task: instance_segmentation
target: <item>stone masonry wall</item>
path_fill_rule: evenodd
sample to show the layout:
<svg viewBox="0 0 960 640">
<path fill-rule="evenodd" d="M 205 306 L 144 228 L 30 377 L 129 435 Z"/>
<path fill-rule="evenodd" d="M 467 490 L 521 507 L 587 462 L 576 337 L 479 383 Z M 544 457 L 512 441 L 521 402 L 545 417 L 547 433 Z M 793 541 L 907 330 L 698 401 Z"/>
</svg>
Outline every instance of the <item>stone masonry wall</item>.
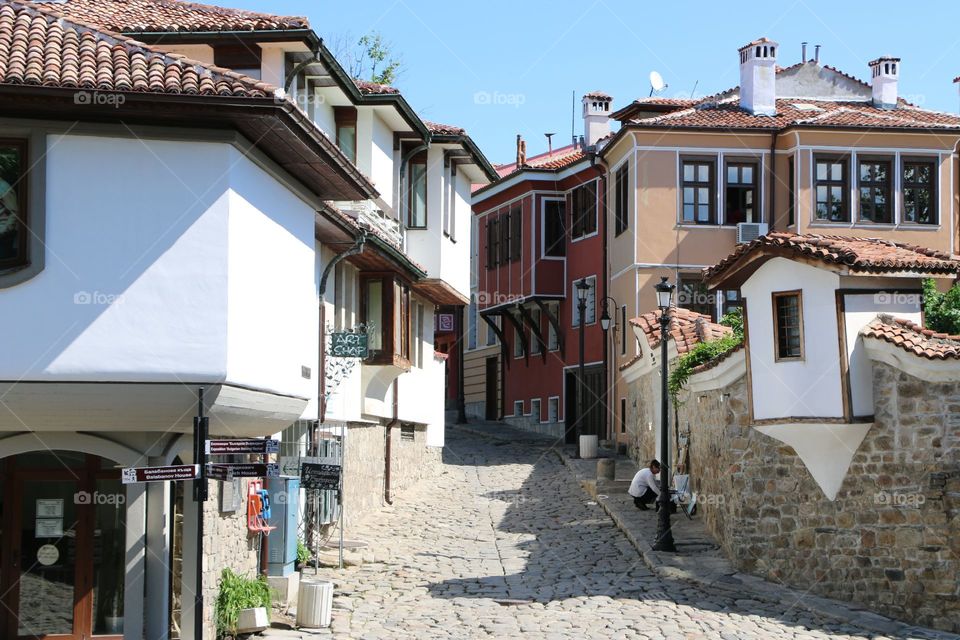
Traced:
<svg viewBox="0 0 960 640">
<path fill-rule="evenodd" d="M 719 391 L 681 393 L 679 412 L 680 430 L 689 427 L 691 488 L 699 494 L 699 515 L 737 568 L 827 597 L 856 601 L 884 615 L 944 630 L 960 632 L 960 383 L 930 384 L 882 363 L 874 363 L 875 422 L 856 453 L 835 501 L 828 500 L 793 449 L 749 426 L 745 376 Z M 652 373 L 632 385 L 628 409 L 633 430 L 633 455 L 640 461 L 653 456 L 654 432 L 646 429 L 651 419 Z"/>
<path fill-rule="evenodd" d="M 352 424 L 348 428 L 344 482 L 345 521 L 348 532 L 351 524 L 365 515 L 384 507 L 385 457 L 385 429 L 384 425 Z M 391 429 L 391 493 L 394 500 L 401 499 L 404 491 L 421 479 L 437 474 L 441 461 L 442 448 L 426 446 L 426 428 L 420 427 L 415 428 L 413 441 L 402 440 L 400 425 Z"/>
</svg>

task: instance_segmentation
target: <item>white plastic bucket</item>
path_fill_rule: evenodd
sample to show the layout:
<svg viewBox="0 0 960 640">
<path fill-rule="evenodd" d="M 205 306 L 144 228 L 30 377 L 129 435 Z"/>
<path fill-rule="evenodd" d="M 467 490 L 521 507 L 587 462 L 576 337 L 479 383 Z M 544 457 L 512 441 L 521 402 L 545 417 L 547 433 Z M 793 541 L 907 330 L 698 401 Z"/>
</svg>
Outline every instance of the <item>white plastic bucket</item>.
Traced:
<svg viewBox="0 0 960 640">
<path fill-rule="evenodd" d="M 301 579 L 299 586 L 296 623 L 298 627 L 311 628 L 326 628 L 331 626 L 333 590 L 333 583 L 314 579 Z"/>
</svg>

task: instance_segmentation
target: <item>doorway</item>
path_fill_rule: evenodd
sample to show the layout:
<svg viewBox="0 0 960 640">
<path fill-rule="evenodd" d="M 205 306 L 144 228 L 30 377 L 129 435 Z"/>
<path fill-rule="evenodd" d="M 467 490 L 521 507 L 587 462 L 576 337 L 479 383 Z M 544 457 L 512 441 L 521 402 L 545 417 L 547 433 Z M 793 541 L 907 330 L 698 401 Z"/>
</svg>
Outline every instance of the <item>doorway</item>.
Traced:
<svg viewBox="0 0 960 640">
<path fill-rule="evenodd" d="M 87 640 L 91 638 L 121 640 L 123 631 L 123 601 L 125 580 L 126 516 L 125 491 L 113 463 L 95 456 L 65 451 L 25 453 L 0 462 L 0 636 L 13 639 Z"/>
<path fill-rule="evenodd" d="M 485 362 L 485 383 L 486 387 L 485 406 L 485 416 L 486 420 L 494 421 L 499 419 L 499 395 L 498 391 L 499 387 L 498 380 L 499 374 L 498 357 L 488 357 Z"/>
<path fill-rule="evenodd" d="M 578 407 L 578 368 L 574 367 L 566 370 L 564 387 L 565 393 L 565 444 L 576 444 L 576 420 L 581 416 L 580 435 L 597 435 L 601 438 L 605 437 L 605 408 L 603 388 L 604 382 L 604 370 L 602 366 L 592 365 L 584 368 L 584 407 Z"/>
</svg>

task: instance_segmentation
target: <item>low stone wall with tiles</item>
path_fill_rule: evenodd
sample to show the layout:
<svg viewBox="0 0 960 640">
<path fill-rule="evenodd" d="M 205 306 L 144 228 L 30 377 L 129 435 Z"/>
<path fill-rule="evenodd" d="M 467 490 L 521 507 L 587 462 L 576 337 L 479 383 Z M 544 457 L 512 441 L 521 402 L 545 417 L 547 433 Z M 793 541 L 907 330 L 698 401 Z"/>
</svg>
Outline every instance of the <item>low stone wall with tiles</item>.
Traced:
<svg viewBox="0 0 960 640">
<path fill-rule="evenodd" d="M 348 426 L 344 482 L 345 521 L 348 531 L 350 524 L 385 506 L 385 461 L 386 429 L 384 425 L 352 423 Z M 406 440 L 399 425 L 391 429 L 391 496 L 394 500 L 403 499 L 402 494 L 420 480 L 437 474 L 442 461 L 442 448 L 426 446 L 426 428 L 418 425 L 413 429 L 413 440 Z"/>
<path fill-rule="evenodd" d="M 503 420 L 506 424 L 519 429 L 558 438 L 564 437 L 565 429 L 565 423 L 561 422 L 553 422 L 541 423 L 538 417 L 530 416 L 507 416 Z"/>
<path fill-rule="evenodd" d="M 793 448 L 764 435 L 749 426 L 745 376 L 715 391 L 681 393 L 677 424 L 682 431 L 689 427 L 691 488 L 699 494 L 699 514 L 728 557 L 741 570 L 828 597 L 857 602 L 881 614 L 933 628 L 960 633 L 960 383 L 930 384 L 882 363 L 874 363 L 875 422 L 856 453 L 835 501 L 827 499 Z M 639 461 L 653 457 L 655 431 L 647 429 L 656 396 L 650 391 L 660 378 L 654 372 L 631 385 L 633 454 Z"/>
</svg>

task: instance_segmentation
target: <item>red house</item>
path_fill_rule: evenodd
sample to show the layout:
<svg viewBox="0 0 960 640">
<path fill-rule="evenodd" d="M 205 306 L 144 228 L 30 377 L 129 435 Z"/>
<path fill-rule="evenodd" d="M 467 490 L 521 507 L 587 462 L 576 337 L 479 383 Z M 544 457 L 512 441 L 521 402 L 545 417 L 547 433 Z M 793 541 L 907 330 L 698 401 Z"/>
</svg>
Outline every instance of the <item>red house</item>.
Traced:
<svg viewBox="0 0 960 640">
<path fill-rule="evenodd" d="M 606 301 L 604 188 L 605 174 L 592 155 L 598 141 L 609 134 L 610 96 L 597 92 L 583 96 L 585 135 L 567 146 L 527 159 L 524 141 L 518 136 L 516 163 L 497 167 L 502 178 L 474 192 L 472 205 L 479 239 L 474 263 L 476 312 L 497 336 L 500 347 L 499 411 L 486 410 L 487 417 L 498 417 L 516 426 L 555 435 L 573 443 L 577 417 L 582 415 L 579 432 L 607 437 L 609 428 L 605 406 L 609 387 L 605 333 L 600 322 Z M 577 284 L 582 281 L 587 285 L 583 320 L 584 376 L 582 411 L 578 410 L 577 378 L 580 362 L 580 320 Z M 607 313 L 615 318 L 619 310 L 608 307 Z"/>
</svg>

